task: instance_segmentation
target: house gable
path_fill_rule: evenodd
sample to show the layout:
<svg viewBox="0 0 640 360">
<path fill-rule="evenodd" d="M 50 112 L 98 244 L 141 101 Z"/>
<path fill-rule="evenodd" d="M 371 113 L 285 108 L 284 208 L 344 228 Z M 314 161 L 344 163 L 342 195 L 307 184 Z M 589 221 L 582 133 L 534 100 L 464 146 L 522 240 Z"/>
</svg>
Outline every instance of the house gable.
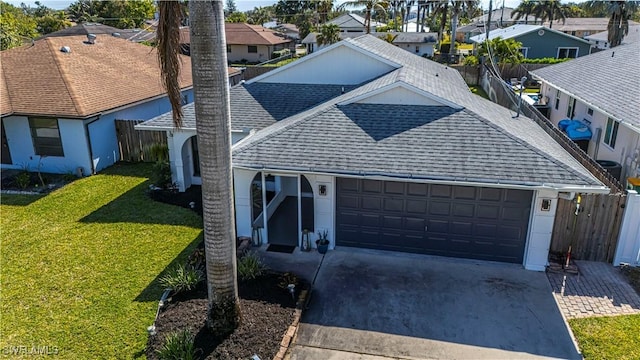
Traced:
<svg viewBox="0 0 640 360">
<path fill-rule="evenodd" d="M 399 105 L 409 105 L 448 106 L 457 109 L 463 108 L 451 102 L 402 82 L 397 82 L 362 95 L 341 103 L 338 105 L 345 105 L 354 103 L 363 104 L 376 104 Z"/>
<path fill-rule="evenodd" d="M 360 84 L 385 74 L 399 67 L 399 65 L 358 48 L 346 42 L 342 42 L 331 46 L 324 51 L 312 54 L 302 59 L 253 79 L 251 82 L 289 83 L 308 84 L 329 84 L 352 85 Z M 328 67 L 327 64 L 334 64 Z"/>
</svg>

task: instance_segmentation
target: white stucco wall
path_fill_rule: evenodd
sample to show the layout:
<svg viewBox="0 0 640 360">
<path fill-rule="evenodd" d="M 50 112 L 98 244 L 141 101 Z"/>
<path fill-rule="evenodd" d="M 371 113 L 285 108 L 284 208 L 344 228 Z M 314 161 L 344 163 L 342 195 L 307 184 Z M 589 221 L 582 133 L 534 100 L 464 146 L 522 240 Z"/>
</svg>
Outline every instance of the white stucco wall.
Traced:
<svg viewBox="0 0 640 360">
<path fill-rule="evenodd" d="M 621 229 L 618 239 L 618 243 L 614 259 L 613 266 L 618 266 L 625 263 L 635 266 L 640 266 L 640 195 L 635 191 L 629 190 L 627 194 L 627 199 Z"/>
<path fill-rule="evenodd" d="M 623 123 L 620 123 L 614 149 L 604 143 L 604 139 L 608 117 L 607 115 L 597 110 L 578 100 L 576 100 L 574 120 L 581 120 L 587 122 L 592 130 L 593 136 L 589 143 L 588 154 L 596 160 L 608 160 L 618 162 L 625 168 L 623 175 L 632 175 L 636 172 L 632 167 L 633 155 L 635 151 L 640 152 L 640 133 Z M 544 83 L 541 89 L 542 94 L 549 97 L 550 115 L 550 119 L 553 124 L 557 126 L 559 121 L 567 118 L 566 114 L 568 109 L 570 96 L 568 94 L 561 92 L 558 110 L 555 109 L 555 104 L 557 89 L 545 83 Z M 601 134 L 599 142 L 596 147 L 597 137 L 597 129 L 600 129 Z M 593 115 L 588 114 L 589 109 L 593 109 Z"/>
<path fill-rule="evenodd" d="M 404 43 L 400 44 L 394 44 L 404 50 L 418 56 L 422 56 L 424 55 L 432 57 L 434 53 L 434 44 L 416 43 Z M 416 46 L 419 49 L 416 52 Z"/>
<path fill-rule="evenodd" d="M 558 199 L 558 192 L 547 190 L 539 190 L 534 193 L 527 242 L 525 249 L 524 262 L 523 264 L 526 270 L 540 271 L 544 271 L 548 263 L 548 257 L 553 229 Z M 542 211 L 542 202 L 545 198 L 551 200 L 551 207 L 549 211 Z"/>
<path fill-rule="evenodd" d="M 12 165 L 3 164 L 3 168 L 27 169 L 33 171 L 37 170 L 40 164 L 40 171 L 60 174 L 69 173 L 76 173 L 77 167 L 82 167 L 85 174 L 91 174 L 91 165 L 83 122 L 75 119 L 59 119 L 58 124 L 64 155 L 63 157 L 55 157 L 49 156 L 41 158 L 35 152 L 27 116 L 11 116 L 2 119 L 5 129 L 7 140 L 11 153 Z"/>
<path fill-rule="evenodd" d="M 283 71 L 279 71 L 275 70 L 266 74 L 266 76 L 257 81 L 284 83 L 321 84 L 355 85 L 374 78 L 386 73 L 394 69 L 391 65 L 355 50 L 343 44 L 341 44 L 324 52 L 316 52 L 312 55 L 308 55 L 303 61 L 294 62 Z M 326 66 L 327 63 L 335 64 L 335 66 Z"/>
<path fill-rule="evenodd" d="M 233 62 L 239 62 L 244 59 L 249 62 L 262 62 L 270 60 L 273 49 L 273 46 L 261 45 L 257 45 L 257 53 L 248 53 L 248 45 L 241 45 L 231 44 L 233 45 L 228 45 L 231 51 L 227 53 L 228 61 Z"/>
</svg>

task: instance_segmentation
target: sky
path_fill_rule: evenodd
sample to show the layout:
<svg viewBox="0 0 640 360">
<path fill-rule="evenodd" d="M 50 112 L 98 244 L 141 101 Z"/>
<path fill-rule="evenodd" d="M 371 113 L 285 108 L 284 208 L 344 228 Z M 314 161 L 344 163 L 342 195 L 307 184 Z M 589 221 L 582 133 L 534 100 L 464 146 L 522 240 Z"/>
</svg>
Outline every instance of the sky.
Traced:
<svg viewBox="0 0 640 360">
<path fill-rule="evenodd" d="M 275 0 L 235 0 L 236 5 L 240 11 L 244 11 L 251 10 L 256 7 L 272 5 L 278 1 Z M 73 2 L 68 0 L 40 0 L 41 3 L 49 7 L 56 9 L 63 9 Z M 493 0 L 493 9 L 498 8 L 502 6 L 503 2 L 505 7 L 515 7 L 522 1 L 518 0 Z M 16 6 L 20 6 L 20 3 L 24 3 L 30 6 L 34 6 L 35 0 L 7 0 L 6 2 L 10 3 Z M 489 0 L 481 0 L 482 8 L 488 10 Z M 346 0 L 337 0 L 337 4 L 343 3 Z M 575 0 L 572 2 L 582 2 L 586 0 Z M 563 0 L 563 4 L 571 1 Z"/>
</svg>

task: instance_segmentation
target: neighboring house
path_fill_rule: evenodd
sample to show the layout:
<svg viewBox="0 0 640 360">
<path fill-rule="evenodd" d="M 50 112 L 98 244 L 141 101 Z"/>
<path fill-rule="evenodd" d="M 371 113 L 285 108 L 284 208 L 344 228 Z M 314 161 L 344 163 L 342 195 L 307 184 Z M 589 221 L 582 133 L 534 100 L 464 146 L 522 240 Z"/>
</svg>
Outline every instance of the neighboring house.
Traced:
<svg viewBox="0 0 640 360">
<path fill-rule="evenodd" d="M 288 38 L 289 38 L 299 42 L 300 38 L 299 30 L 295 24 L 283 23 L 282 24 L 278 24 L 270 28 L 278 32 L 283 34 Z"/>
<path fill-rule="evenodd" d="M 492 10 L 491 19 L 490 30 L 507 27 L 517 24 L 540 24 L 540 20 L 532 15 L 527 16 L 517 20 L 513 19 L 512 16 L 514 9 L 512 8 L 505 7 Z M 488 20 L 488 12 L 480 16 L 474 18 L 467 24 L 458 26 L 456 33 L 456 40 L 460 42 L 470 43 L 470 37 L 485 33 Z"/>
<path fill-rule="evenodd" d="M 1 95 L 2 169 L 28 169 L 54 173 L 81 173 L 88 175 L 112 165 L 121 158 L 116 135 L 115 120 L 146 120 L 171 110 L 162 86 L 156 53 L 153 48 L 108 35 L 98 35 L 92 44 L 85 36 L 48 37 L 36 41 L 31 45 L 0 52 L 1 64 L 0 89 Z M 193 101 L 190 66 L 184 66 L 180 80 L 185 104 Z"/>
<path fill-rule="evenodd" d="M 429 26 L 425 24 L 426 25 L 422 26 L 419 24 L 418 25 L 417 16 L 406 21 L 404 25 L 405 27 L 406 32 L 429 32 L 430 30 Z"/>
<path fill-rule="evenodd" d="M 348 33 L 366 33 L 365 18 L 356 14 L 350 13 L 340 16 L 327 22 L 327 24 L 335 24 L 339 27 L 341 32 Z M 370 30 L 371 32 L 375 32 L 377 27 L 384 26 L 386 25 L 371 19 Z"/>
<path fill-rule="evenodd" d="M 585 40 L 589 41 L 593 45 L 600 50 L 608 49 L 610 45 L 608 39 L 608 31 L 603 31 L 589 36 L 585 36 Z M 640 25 L 634 25 L 629 27 L 629 31 L 627 35 L 624 36 L 622 43 L 625 44 L 629 43 L 640 42 Z"/>
<path fill-rule="evenodd" d="M 266 61 L 271 60 L 273 52 L 287 48 L 295 53 L 295 40 L 291 39 L 276 31 L 261 26 L 242 23 L 225 23 L 225 33 L 227 45 L 227 57 L 229 63 L 260 63 Z M 185 54 L 189 54 L 190 35 L 188 27 L 183 27 L 180 33 L 180 40 Z"/>
<path fill-rule="evenodd" d="M 557 64 L 532 71 L 531 74 L 542 82 L 541 93 L 549 99 L 550 119 L 556 126 L 562 119 L 573 119 L 582 121 L 589 127 L 593 135 L 588 144 L 588 153 L 593 159 L 613 161 L 622 164 L 622 183 L 626 177 L 640 177 L 640 62 L 640 41 L 603 51 L 565 63 Z"/>
<path fill-rule="evenodd" d="M 608 189 L 581 165 L 533 121 L 525 117 L 514 119 L 511 111 L 471 93 L 458 71 L 409 53 L 369 34 L 342 41 L 231 89 L 231 126 L 235 209 L 238 236 L 251 236 L 257 228 L 269 244 L 300 246 L 304 229 L 310 231 L 312 243 L 318 232 L 326 231 L 332 247 L 360 247 L 519 263 L 528 269 L 543 271 L 547 262 L 558 197 L 571 197 L 573 193 L 609 193 Z M 198 177 L 194 107 L 188 104 L 184 108 L 184 127 L 173 128 L 170 112 L 139 125 L 138 129 L 164 131 L 169 142 L 172 173 L 182 191 Z"/>
<path fill-rule="evenodd" d="M 381 39 L 385 39 L 389 33 L 393 36 L 397 36 L 393 41 L 393 45 L 394 45 L 402 49 L 419 56 L 433 57 L 435 49 L 435 45 L 437 44 L 437 33 L 413 32 L 391 32 L 387 33 L 373 33 L 373 35 Z"/>
<path fill-rule="evenodd" d="M 87 22 L 44 35 L 43 38 L 50 37 L 55 37 L 72 36 L 94 34 L 94 35 L 105 34 L 135 42 L 155 42 L 155 30 L 150 28 L 148 29 L 120 29 L 99 23 Z"/>
<path fill-rule="evenodd" d="M 421 33 L 399 32 L 383 32 L 379 33 L 372 33 L 370 34 L 384 40 L 390 33 L 393 36 L 397 35 L 393 42 L 394 45 L 413 54 L 420 56 L 433 57 L 435 50 L 435 46 L 437 43 L 437 33 Z M 301 42 L 306 46 L 308 55 L 320 49 L 330 46 L 330 44 L 318 45 L 317 40 L 318 33 L 311 33 Z M 360 33 L 340 33 L 339 36 L 341 40 L 357 37 L 363 35 Z"/>
<path fill-rule="evenodd" d="M 604 18 L 566 18 L 564 21 L 560 20 L 554 20 L 552 26 L 553 29 L 576 37 L 583 38 L 600 32 L 607 31 L 609 17 Z M 633 21 L 629 21 L 629 26 L 640 25 Z M 548 20 L 543 25 L 547 27 L 551 26 Z"/>
<path fill-rule="evenodd" d="M 518 24 L 506 28 L 490 31 L 489 35 L 489 39 L 493 39 L 499 37 L 503 39 L 514 39 L 522 44 L 521 51 L 526 58 L 534 59 L 539 58 L 575 58 L 590 54 L 591 45 L 588 41 L 539 25 L 524 25 Z M 486 34 L 481 34 L 469 38 L 472 42 L 479 44 L 485 41 Z"/>
</svg>

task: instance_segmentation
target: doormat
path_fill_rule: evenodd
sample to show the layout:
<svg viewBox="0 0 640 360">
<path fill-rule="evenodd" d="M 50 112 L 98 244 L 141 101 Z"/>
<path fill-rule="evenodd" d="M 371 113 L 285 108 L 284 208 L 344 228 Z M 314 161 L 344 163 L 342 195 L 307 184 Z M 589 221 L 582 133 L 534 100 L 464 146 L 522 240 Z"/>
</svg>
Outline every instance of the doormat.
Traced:
<svg viewBox="0 0 640 360">
<path fill-rule="evenodd" d="M 292 253 L 294 251 L 295 247 L 296 246 L 283 245 L 273 244 L 269 244 L 267 251 L 270 252 L 288 253 Z"/>
</svg>

